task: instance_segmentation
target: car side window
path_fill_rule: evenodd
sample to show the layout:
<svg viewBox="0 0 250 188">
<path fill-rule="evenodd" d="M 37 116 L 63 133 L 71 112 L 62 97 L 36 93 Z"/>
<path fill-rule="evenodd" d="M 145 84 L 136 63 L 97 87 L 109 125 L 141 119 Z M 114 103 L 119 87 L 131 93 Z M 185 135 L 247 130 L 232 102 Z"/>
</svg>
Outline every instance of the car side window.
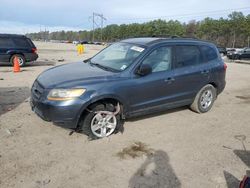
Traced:
<svg viewBox="0 0 250 188">
<path fill-rule="evenodd" d="M 150 55 L 149 55 L 143 60 L 142 64 L 147 64 L 151 66 L 152 67 L 152 71 L 153 73 L 156 72 L 166 71 L 171 69 L 172 49 L 171 47 L 167 46 L 165 47 L 160 47 L 151 52 Z"/>
<path fill-rule="evenodd" d="M 204 55 L 207 61 L 211 61 L 217 58 L 218 58 L 217 52 L 211 47 L 203 45 L 203 46 L 200 47 L 202 52 Z"/>
<path fill-rule="evenodd" d="M 0 37 L 0 48 L 6 48 L 14 46 L 13 45 L 13 44 L 10 38 Z"/>
<path fill-rule="evenodd" d="M 196 46 L 188 45 L 184 46 L 180 45 L 175 47 L 175 68 L 179 68 L 183 67 L 196 65 L 201 63 L 202 59 L 201 53 L 198 47 Z"/>
<path fill-rule="evenodd" d="M 29 43 L 28 42 L 25 38 L 13 38 L 13 40 L 16 46 L 19 47 L 30 47 Z"/>
</svg>

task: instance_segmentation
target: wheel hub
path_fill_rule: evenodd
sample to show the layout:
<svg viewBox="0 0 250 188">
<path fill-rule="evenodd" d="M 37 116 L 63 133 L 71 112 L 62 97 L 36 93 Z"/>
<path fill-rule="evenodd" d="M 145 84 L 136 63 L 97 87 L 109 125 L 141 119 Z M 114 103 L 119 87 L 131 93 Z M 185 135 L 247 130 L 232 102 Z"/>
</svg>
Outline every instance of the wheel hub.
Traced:
<svg viewBox="0 0 250 188">
<path fill-rule="evenodd" d="M 204 91 L 201 97 L 201 101 L 200 101 L 202 108 L 206 109 L 207 108 L 212 104 L 213 99 L 213 95 L 211 90 L 208 90 Z"/>
<path fill-rule="evenodd" d="M 117 124 L 117 120 L 115 115 L 113 114 L 106 114 L 102 112 L 98 112 L 93 118 L 91 122 L 91 130 L 94 135 L 98 137 L 106 137 L 110 135 L 114 132 L 115 129 Z"/>
</svg>

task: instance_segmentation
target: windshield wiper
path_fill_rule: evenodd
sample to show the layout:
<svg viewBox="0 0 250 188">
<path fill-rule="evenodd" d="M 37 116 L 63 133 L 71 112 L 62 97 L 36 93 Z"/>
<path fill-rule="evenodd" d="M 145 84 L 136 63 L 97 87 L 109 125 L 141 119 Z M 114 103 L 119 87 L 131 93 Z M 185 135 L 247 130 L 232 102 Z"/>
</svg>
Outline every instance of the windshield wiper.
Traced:
<svg viewBox="0 0 250 188">
<path fill-rule="evenodd" d="M 89 61 L 91 65 L 94 65 L 104 70 L 114 72 L 121 72 L 117 70 L 110 67 L 108 67 L 101 65 L 97 63 L 92 63 L 94 62 Z"/>
</svg>

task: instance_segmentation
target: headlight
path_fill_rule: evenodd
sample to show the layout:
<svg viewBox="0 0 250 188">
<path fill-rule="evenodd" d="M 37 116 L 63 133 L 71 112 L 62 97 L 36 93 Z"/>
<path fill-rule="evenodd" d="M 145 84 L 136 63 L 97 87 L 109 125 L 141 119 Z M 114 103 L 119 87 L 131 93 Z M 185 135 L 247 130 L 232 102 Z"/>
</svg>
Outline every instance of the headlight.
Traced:
<svg viewBox="0 0 250 188">
<path fill-rule="evenodd" d="M 87 89 L 52 89 L 49 93 L 47 97 L 49 101 L 50 100 L 70 100 L 78 97 L 82 95 L 86 90 Z"/>
</svg>

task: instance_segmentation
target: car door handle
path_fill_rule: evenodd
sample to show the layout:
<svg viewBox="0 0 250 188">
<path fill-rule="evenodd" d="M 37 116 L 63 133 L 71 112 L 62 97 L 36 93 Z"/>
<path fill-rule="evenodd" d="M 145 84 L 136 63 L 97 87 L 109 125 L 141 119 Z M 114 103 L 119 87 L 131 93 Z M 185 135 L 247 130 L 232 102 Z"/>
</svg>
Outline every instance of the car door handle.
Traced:
<svg viewBox="0 0 250 188">
<path fill-rule="evenodd" d="M 164 82 L 171 83 L 176 80 L 172 77 L 170 77 L 166 79 L 165 78 Z"/>
<path fill-rule="evenodd" d="M 205 70 L 201 71 L 201 74 L 208 74 L 209 72 L 209 70 Z"/>
</svg>

